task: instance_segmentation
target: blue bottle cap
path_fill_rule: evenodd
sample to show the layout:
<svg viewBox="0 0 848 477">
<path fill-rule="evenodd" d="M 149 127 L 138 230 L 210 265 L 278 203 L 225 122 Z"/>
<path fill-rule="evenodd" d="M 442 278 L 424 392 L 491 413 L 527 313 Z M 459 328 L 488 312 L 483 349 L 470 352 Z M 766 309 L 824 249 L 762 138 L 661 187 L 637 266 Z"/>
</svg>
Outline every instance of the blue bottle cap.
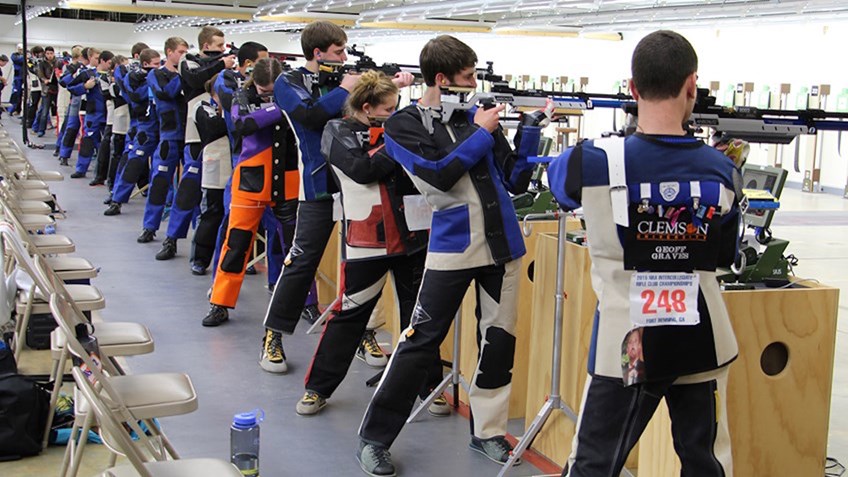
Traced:
<svg viewBox="0 0 848 477">
<path fill-rule="evenodd" d="M 233 426 L 237 428 L 246 429 L 254 426 L 260 423 L 264 420 L 265 412 L 261 409 L 255 409 L 251 411 L 234 415 Z"/>
</svg>

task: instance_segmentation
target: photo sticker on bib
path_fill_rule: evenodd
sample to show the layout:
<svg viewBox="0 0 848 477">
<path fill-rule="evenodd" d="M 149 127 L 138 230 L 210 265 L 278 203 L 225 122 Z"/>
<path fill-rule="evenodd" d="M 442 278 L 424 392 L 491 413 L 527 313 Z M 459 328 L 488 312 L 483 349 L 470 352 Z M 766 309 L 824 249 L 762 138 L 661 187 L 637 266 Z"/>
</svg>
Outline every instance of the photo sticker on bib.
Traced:
<svg viewBox="0 0 848 477">
<path fill-rule="evenodd" d="M 633 324 L 640 327 L 661 326 L 690 326 L 700 324 L 700 316 L 697 306 L 699 287 L 699 275 L 690 273 L 672 273 L 642 272 L 632 274 L 630 289 L 630 317 Z"/>
<path fill-rule="evenodd" d="M 643 334 L 643 328 L 635 328 L 626 334 L 621 346 L 622 358 L 622 373 L 625 386 L 641 383 L 646 380 L 645 364 L 643 352 L 642 338 Z"/>
</svg>

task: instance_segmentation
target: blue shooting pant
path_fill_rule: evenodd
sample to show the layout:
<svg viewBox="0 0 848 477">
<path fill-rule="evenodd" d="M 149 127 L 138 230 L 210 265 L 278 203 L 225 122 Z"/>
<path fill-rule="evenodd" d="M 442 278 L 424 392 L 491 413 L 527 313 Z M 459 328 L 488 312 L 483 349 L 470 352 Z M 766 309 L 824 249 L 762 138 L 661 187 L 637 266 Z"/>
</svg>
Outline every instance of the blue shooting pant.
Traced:
<svg viewBox="0 0 848 477">
<path fill-rule="evenodd" d="M 149 191 L 144 213 L 143 228 L 155 231 L 159 229 L 170 190 L 173 186 L 173 178 L 181 160 L 183 149 L 183 140 L 165 140 L 160 142 L 159 146 L 154 154 L 151 169 Z"/>
<path fill-rule="evenodd" d="M 112 201 L 119 203 L 127 203 L 133 190 L 141 177 L 147 171 L 149 158 L 154 154 L 158 143 L 158 131 L 149 132 L 139 128 L 136 133 L 131 142 L 126 146 L 127 156 L 125 162 L 122 157 L 123 164 L 119 166 L 118 172 L 112 194 Z"/>
</svg>

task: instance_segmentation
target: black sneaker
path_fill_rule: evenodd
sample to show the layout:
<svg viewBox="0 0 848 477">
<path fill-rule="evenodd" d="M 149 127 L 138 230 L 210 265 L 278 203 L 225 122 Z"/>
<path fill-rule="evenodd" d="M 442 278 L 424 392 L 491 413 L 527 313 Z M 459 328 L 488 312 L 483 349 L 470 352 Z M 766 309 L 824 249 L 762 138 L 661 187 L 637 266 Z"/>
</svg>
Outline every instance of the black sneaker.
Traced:
<svg viewBox="0 0 848 477">
<path fill-rule="evenodd" d="M 257 271 L 253 265 L 250 265 L 245 271 L 245 275 L 256 275 L 257 273 Z"/>
<path fill-rule="evenodd" d="M 89 182 L 89 186 L 97 186 L 104 185 L 105 183 L 105 179 L 100 179 L 96 178 Z"/>
<path fill-rule="evenodd" d="M 57 148 L 55 148 L 53 153 L 53 157 L 58 157 L 59 155 L 60 150 L 57 146 Z"/>
<path fill-rule="evenodd" d="M 218 326 L 222 324 L 228 320 L 228 311 L 226 307 L 221 306 L 213 304 L 208 314 L 204 317 L 202 321 L 202 325 L 206 327 L 214 327 Z"/>
<path fill-rule="evenodd" d="M 504 436 L 497 436 L 486 439 L 481 439 L 473 436 L 469 446 L 473 450 L 479 452 L 489 459 L 497 463 L 502 464 L 506 463 L 510 457 L 513 449 Z M 522 462 L 519 458 L 514 465 L 518 465 Z"/>
<path fill-rule="evenodd" d="M 191 271 L 192 275 L 201 276 L 205 275 L 207 270 L 206 267 L 201 264 L 197 263 L 195 263 L 191 265 Z"/>
<path fill-rule="evenodd" d="M 267 287 L 269 294 L 273 295 L 275 288 L 275 283 L 269 283 L 267 286 Z"/>
<path fill-rule="evenodd" d="M 85 177 L 85 173 L 75 172 L 70 175 L 70 178 L 74 179 L 79 178 L 83 178 Z"/>
<path fill-rule="evenodd" d="M 138 244 L 139 243 L 148 243 L 154 240 L 155 236 L 155 231 L 148 229 L 143 229 L 142 233 L 140 235 L 137 239 Z"/>
<path fill-rule="evenodd" d="M 121 210 L 122 204 L 117 202 L 111 202 L 108 208 L 104 211 L 104 215 L 107 216 L 113 216 L 121 214 Z"/>
<path fill-rule="evenodd" d="M 307 305 L 303 310 L 300 316 L 300 319 L 304 320 L 313 325 L 319 317 L 320 317 L 321 313 L 317 305 Z"/>
<path fill-rule="evenodd" d="M 59 159 L 59 164 L 65 166 L 69 166 L 69 158 L 61 157 Z"/>
<path fill-rule="evenodd" d="M 163 242 L 161 250 L 156 254 L 155 259 L 161 261 L 172 259 L 176 255 L 177 249 L 177 244 L 176 240 L 169 237 L 167 237 Z"/>
<path fill-rule="evenodd" d="M 360 447 L 356 457 L 362 470 L 368 475 L 374 477 L 396 477 L 395 467 L 392 462 L 391 456 L 389 452 L 386 448 L 363 442 L 360 442 Z"/>
<path fill-rule="evenodd" d="M 111 193 L 107 195 L 103 202 L 104 205 L 111 205 L 112 203 L 112 197 Z"/>
</svg>

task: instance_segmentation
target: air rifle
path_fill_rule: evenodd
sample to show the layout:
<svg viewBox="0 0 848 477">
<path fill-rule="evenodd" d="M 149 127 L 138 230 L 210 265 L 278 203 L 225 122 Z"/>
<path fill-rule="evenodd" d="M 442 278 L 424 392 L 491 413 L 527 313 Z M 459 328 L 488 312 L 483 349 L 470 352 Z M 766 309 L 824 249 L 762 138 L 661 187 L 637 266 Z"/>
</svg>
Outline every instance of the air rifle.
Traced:
<svg viewBox="0 0 848 477">
<path fill-rule="evenodd" d="M 848 131 L 848 112 L 832 112 L 814 109 L 790 110 L 762 109 L 744 106 L 728 107 L 718 106 L 708 90 L 699 88 L 695 106 L 686 126 L 694 132 L 703 128 L 711 128 L 722 135 L 757 143 L 789 144 L 797 135 L 814 134 L 819 130 Z M 492 82 L 490 93 L 474 93 L 451 108 L 458 109 L 467 109 L 477 104 L 507 103 L 522 111 L 542 108 L 549 97 L 554 102 L 555 108 L 554 113 L 558 115 L 581 115 L 584 111 L 599 108 L 621 109 L 627 113 L 638 116 L 637 104 L 632 97 L 624 94 L 568 93 L 539 90 L 518 90 L 503 82 Z"/>
</svg>

